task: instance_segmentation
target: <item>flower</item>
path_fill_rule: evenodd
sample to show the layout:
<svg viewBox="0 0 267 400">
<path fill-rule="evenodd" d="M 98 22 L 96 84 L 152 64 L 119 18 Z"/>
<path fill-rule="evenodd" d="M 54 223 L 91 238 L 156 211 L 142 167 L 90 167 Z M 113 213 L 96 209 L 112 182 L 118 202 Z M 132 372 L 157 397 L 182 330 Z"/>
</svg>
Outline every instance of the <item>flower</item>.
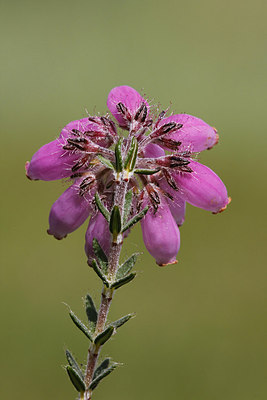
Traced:
<svg viewBox="0 0 267 400">
<path fill-rule="evenodd" d="M 212 148 L 218 141 L 217 131 L 199 118 L 184 114 L 167 115 L 165 110 L 155 116 L 155 112 L 151 110 L 148 102 L 134 89 L 128 86 L 120 86 L 112 89 L 108 96 L 107 105 L 118 126 L 129 134 L 118 134 L 116 125 L 109 115 L 103 116 L 92 116 L 71 122 L 63 128 L 59 138 L 41 147 L 33 156 L 31 162 L 26 162 L 26 174 L 29 179 L 46 181 L 67 178 L 73 183 L 55 202 L 50 211 L 48 233 L 60 240 L 75 230 L 91 215 L 86 235 L 85 250 L 89 261 L 95 256 L 92 243 L 94 238 L 98 239 L 105 252 L 109 253 L 111 242 L 111 236 L 107 222 L 95 204 L 94 198 L 96 191 L 109 212 L 113 205 L 115 188 L 123 181 L 128 182 L 128 188 L 134 194 L 128 219 L 147 206 L 149 210 L 141 222 L 144 242 L 147 249 L 159 265 L 174 264 L 180 245 L 179 227 L 184 223 L 186 202 L 203 209 L 216 213 L 223 211 L 229 202 L 226 188 L 221 180 L 212 170 L 196 161 L 196 153 Z M 118 147 L 121 153 L 124 165 L 119 170 L 116 164 Z M 134 146 L 136 150 L 136 158 L 131 157 Z"/>
</svg>

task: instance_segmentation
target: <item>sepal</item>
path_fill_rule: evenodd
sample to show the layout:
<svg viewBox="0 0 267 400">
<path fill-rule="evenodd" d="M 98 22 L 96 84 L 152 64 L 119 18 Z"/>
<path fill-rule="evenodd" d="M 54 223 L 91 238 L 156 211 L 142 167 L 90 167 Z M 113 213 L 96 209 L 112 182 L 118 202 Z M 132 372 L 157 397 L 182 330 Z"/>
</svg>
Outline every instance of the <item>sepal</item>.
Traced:
<svg viewBox="0 0 267 400">
<path fill-rule="evenodd" d="M 109 212 L 102 202 L 100 198 L 98 193 L 96 191 L 95 196 L 95 202 L 98 208 L 98 209 L 106 219 L 109 223 L 110 218 L 110 214 Z"/>
<path fill-rule="evenodd" d="M 137 214 L 130 220 L 125 224 L 122 230 L 122 233 L 129 229 L 130 228 L 142 219 L 146 214 L 149 208 L 147 205 L 142 211 Z"/>
<path fill-rule="evenodd" d="M 74 323 L 85 335 L 90 341 L 93 341 L 91 333 L 87 327 L 82 323 L 74 313 L 70 310 L 69 314 L 71 318 Z"/>
<path fill-rule="evenodd" d="M 117 240 L 118 235 L 121 233 L 121 216 L 119 208 L 117 205 L 114 205 L 114 206 L 111 212 L 109 226 L 110 232 L 112 233 L 113 237 L 113 242 L 116 242 Z"/>
<path fill-rule="evenodd" d="M 98 155 L 98 158 L 101 163 L 109 169 L 113 170 L 115 169 L 114 166 L 111 161 L 107 159 L 101 155 Z"/>
<path fill-rule="evenodd" d="M 138 152 L 138 143 L 136 137 L 133 137 L 131 143 L 130 147 L 125 159 L 124 165 L 124 169 L 128 171 L 129 172 L 133 171 L 135 166 Z"/>
<path fill-rule="evenodd" d="M 102 346 L 105 342 L 109 340 L 112 335 L 114 331 L 114 327 L 111 325 L 110 325 L 94 339 L 94 342 L 96 346 Z"/>
<path fill-rule="evenodd" d="M 138 253 L 135 253 L 127 259 L 118 269 L 117 273 L 116 274 L 116 278 L 117 280 L 122 278 L 126 276 L 131 270 L 135 264 L 137 259 Z"/>
<path fill-rule="evenodd" d="M 149 170 L 151 169 L 135 169 L 134 173 L 139 174 L 148 175 L 152 175 L 160 171 L 158 170 L 160 169 Z"/>
<path fill-rule="evenodd" d="M 66 365 L 66 370 L 71 381 L 74 386 L 78 392 L 82 393 L 85 392 L 86 389 L 84 381 L 81 378 L 75 369 L 68 365 L 67 367 Z"/>
<path fill-rule="evenodd" d="M 97 322 L 98 314 L 94 303 L 93 300 L 89 294 L 87 294 L 85 300 L 85 308 L 89 324 L 90 327 L 92 331 L 95 331 L 96 324 Z"/>
<path fill-rule="evenodd" d="M 115 147 L 115 152 L 116 168 L 116 172 L 118 173 L 122 172 L 123 168 L 122 152 L 121 151 L 122 139 L 119 139 Z"/>
</svg>

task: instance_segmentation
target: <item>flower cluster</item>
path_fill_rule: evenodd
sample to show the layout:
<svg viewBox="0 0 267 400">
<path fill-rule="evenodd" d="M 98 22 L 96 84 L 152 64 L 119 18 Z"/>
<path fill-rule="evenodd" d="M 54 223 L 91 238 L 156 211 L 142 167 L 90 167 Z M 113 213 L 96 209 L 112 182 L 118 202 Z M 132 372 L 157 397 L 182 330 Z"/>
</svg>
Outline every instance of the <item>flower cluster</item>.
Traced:
<svg viewBox="0 0 267 400">
<path fill-rule="evenodd" d="M 167 111 L 162 111 L 156 117 L 150 109 L 149 103 L 133 88 L 126 86 L 112 88 L 108 96 L 107 105 L 117 124 L 108 116 L 94 116 L 74 121 L 65 126 L 58 138 L 40 148 L 26 165 L 26 176 L 32 180 L 55 180 L 69 177 L 73 184 L 56 200 L 50 211 L 48 233 L 60 240 L 75 230 L 91 215 L 86 235 L 85 251 L 89 260 L 93 255 L 92 240 L 96 238 L 107 255 L 110 251 L 111 241 L 108 223 L 95 205 L 95 196 L 96 192 L 109 212 L 113 204 L 115 188 L 122 180 L 126 182 L 133 195 L 129 218 L 135 215 L 148 205 L 148 210 L 141 222 L 144 242 L 147 249 L 159 265 L 163 265 L 175 263 L 180 244 L 179 226 L 184 222 L 186 202 L 214 213 L 223 211 L 229 202 L 226 188 L 222 181 L 212 170 L 196 161 L 195 154 L 212 147 L 219 141 L 216 130 L 200 119 L 186 114 L 178 114 L 167 116 Z M 116 151 L 119 147 L 123 163 L 123 170 L 116 168 Z M 134 147 L 136 155 L 134 159 L 128 155 L 133 153 Z M 120 135 L 117 128 L 121 128 Z"/>
</svg>

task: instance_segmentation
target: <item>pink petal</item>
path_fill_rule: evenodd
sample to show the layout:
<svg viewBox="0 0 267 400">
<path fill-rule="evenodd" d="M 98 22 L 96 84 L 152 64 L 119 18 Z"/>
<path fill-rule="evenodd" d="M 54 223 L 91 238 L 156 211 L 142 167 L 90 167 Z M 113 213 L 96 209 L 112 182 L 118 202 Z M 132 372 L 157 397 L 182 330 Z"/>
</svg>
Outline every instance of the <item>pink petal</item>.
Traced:
<svg viewBox="0 0 267 400">
<path fill-rule="evenodd" d="M 183 225 L 185 219 L 186 203 L 184 199 L 179 196 L 179 192 L 173 189 L 167 182 L 165 178 L 163 178 L 158 182 L 162 190 L 173 197 L 171 199 L 167 197 L 167 200 L 171 213 L 177 224 L 179 226 Z"/>
<path fill-rule="evenodd" d="M 218 136 L 215 128 L 212 127 L 202 120 L 196 117 L 186 114 L 176 114 L 163 119 L 159 124 L 159 127 L 167 123 L 174 122 L 178 124 L 183 124 L 182 128 L 181 128 L 165 137 L 178 141 L 181 141 L 182 143 L 179 147 L 179 151 L 183 151 L 200 152 L 204 150 L 212 148 L 218 141 Z"/>
<path fill-rule="evenodd" d="M 206 166 L 192 160 L 188 166 L 194 171 L 191 173 L 173 173 L 172 175 L 180 190 L 179 194 L 184 200 L 197 207 L 217 213 L 223 210 L 229 202 L 226 187 L 220 178 L 210 169 Z"/>
<path fill-rule="evenodd" d="M 143 240 L 148 251 L 155 259 L 158 265 L 162 266 L 164 265 L 177 263 L 176 257 L 180 247 L 180 233 L 176 223 L 165 200 L 162 197 L 161 203 L 155 214 L 154 213 L 153 207 L 150 207 L 145 217 L 141 220 L 141 224 L 143 235 Z"/>
<path fill-rule="evenodd" d="M 147 158 L 157 158 L 165 155 L 165 151 L 158 145 L 153 143 L 150 143 L 145 147 L 144 152 L 144 157 Z"/>
<path fill-rule="evenodd" d="M 122 127 L 127 127 L 127 123 L 120 112 L 118 112 L 117 106 L 120 102 L 127 108 L 130 114 L 132 120 L 142 103 L 145 103 L 147 110 L 147 116 L 149 113 L 149 106 L 146 100 L 134 89 L 128 86 L 120 86 L 113 88 L 110 92 L 108 96 L 107 105 L 109 109 L 112 114 L 117 120 Z"/>
<path fill-rule="evenodd" d="M 68 234 L 76 230 L 88 217 L 91 211 L 91 206 L 95 190 L 92 191 L 83 196 L 79 196 L 79 184 L 82 180 L 78 180 L 78 181 L 68 188 L 56 201 L 53 205 L 50 212 L 49 219 L 49 226 L 48 233 L 58 239 L 62 239 Z"/>
<path fill-rule="evenodd" d="M 63 147 L 65 141 L 61 139 L 57 139 L 41 147 L 33 156 L 31 162 L 26 164 L 26 173 L 28 178 L 32 180 L 43 180 L 45 181 L 56 180 L 68 177 L 72 175 L 73 173 L 71 169 L 74 164 L 81 158 L 80 154 L 64 150 Z"/>
</svg>

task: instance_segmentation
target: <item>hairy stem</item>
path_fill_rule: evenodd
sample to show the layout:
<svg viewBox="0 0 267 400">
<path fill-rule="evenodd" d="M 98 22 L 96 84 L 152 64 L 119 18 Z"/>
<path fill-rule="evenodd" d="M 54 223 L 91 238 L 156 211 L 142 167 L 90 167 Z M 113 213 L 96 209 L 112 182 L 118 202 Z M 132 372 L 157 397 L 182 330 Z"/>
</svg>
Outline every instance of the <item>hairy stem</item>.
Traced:
<svg viewBox="0 0 267 400">
<path fill-rule="evenodd" d="M 97 346 L 93 342 L 88 349 L 87 365 L 85 375 L 85 384 L 87 389 L 84 395 L 84 400 L 91 400 L 92 392 L 89 387 L 93 379 L 94 372 L 96 368 L 97 362 L 100 352 L 101 346 Z M 101 301 L 99 310 L 98 314 L 98 318 L 96 326 L 95 335 L 97 335 L 104 331 L 106 323 L 109 310 L 114 293 L 114 289 L 109 289 L 104 285 L 102 290 L 101 297 Z M 111 248 L 109 256 L 108 265 L 108 279 L 111 280 L 115 279 L 116 274 L 119 264 L 119 260 L 122 247 L 122 240 L 118 239 L 116 243 L 111 242 Z M 123 180 L 118 182 L 115 190 L 114 201 L 114 205 L 118 205 L 121 215 L 122 220 L 123 218 L 123 213 L 124 209 L 125 197 L 127 190 L 127 182 Z"/>
</svg>

